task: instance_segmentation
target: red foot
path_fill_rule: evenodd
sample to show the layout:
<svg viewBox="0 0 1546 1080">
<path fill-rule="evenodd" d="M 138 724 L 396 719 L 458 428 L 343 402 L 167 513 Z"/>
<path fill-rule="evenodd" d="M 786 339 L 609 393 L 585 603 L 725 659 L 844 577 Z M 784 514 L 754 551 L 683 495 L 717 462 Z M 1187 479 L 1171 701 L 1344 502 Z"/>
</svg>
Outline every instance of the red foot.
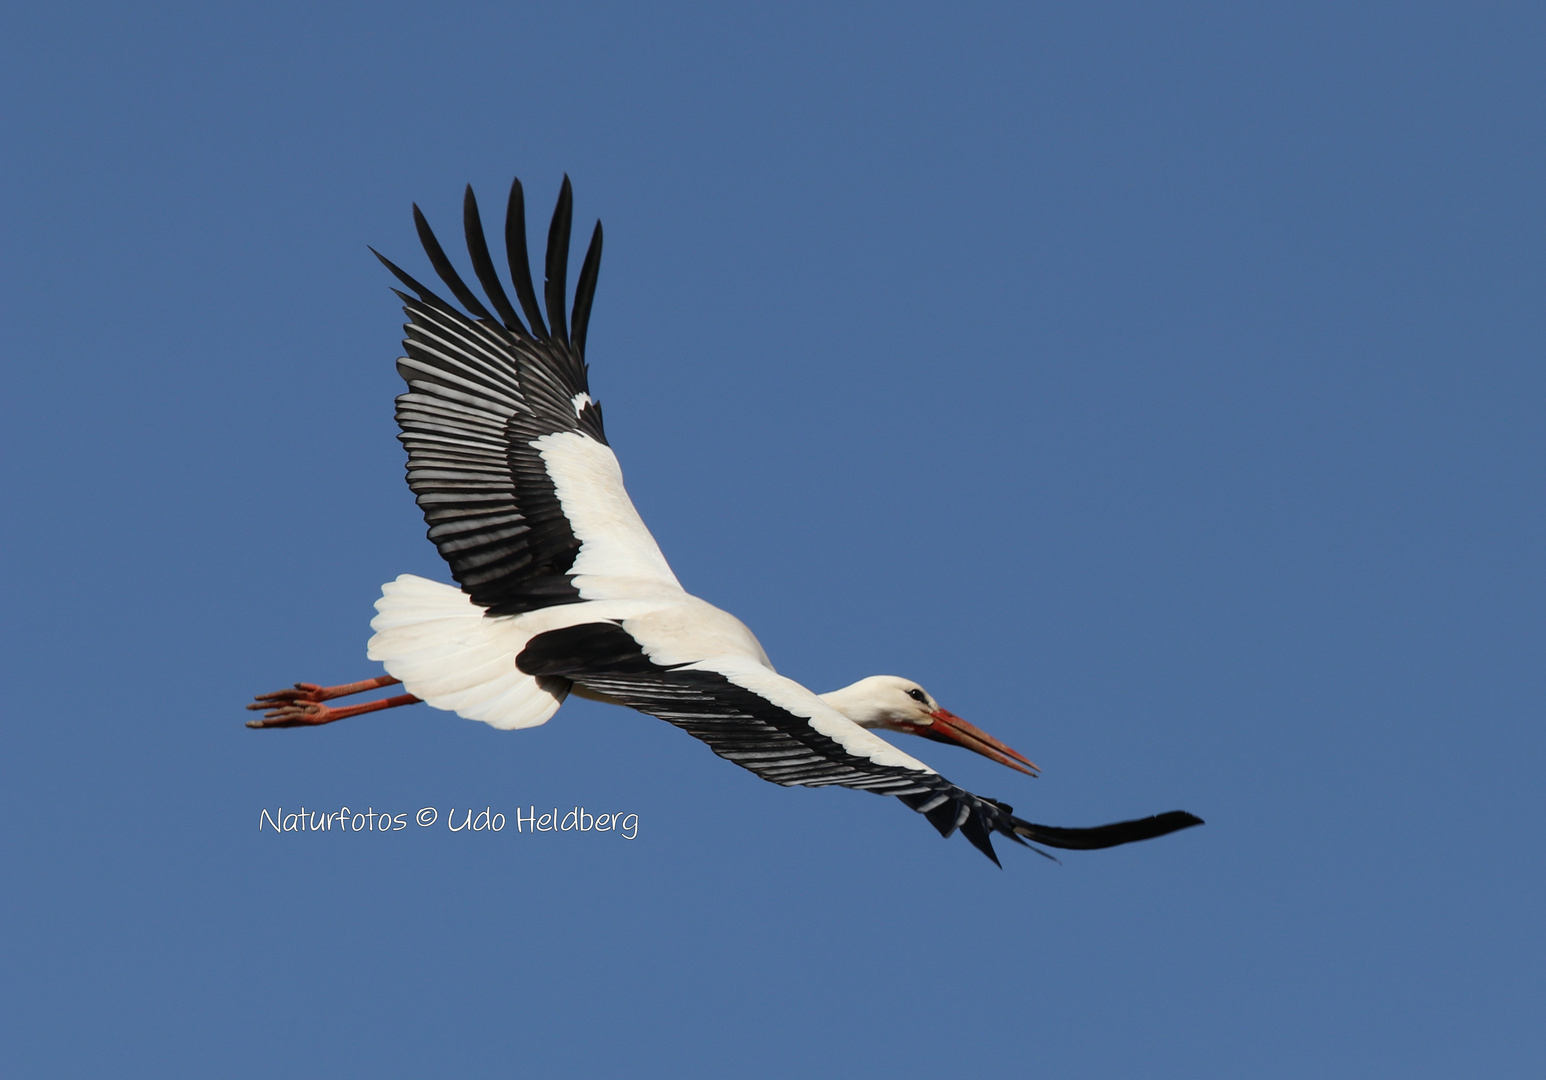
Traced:
<svg viewBox="0 0 1546 1080">
<path fill-rule="evenodd" d="M 351 716 L 419 702 L 417 696 L 406 694 L 359 705 L 336 708 L 321 704 L 327 700 L 400 683 L 398 679 L 388 676 L 330 687 L 307 683 L 297 683 L 294 688 L 256 696 L 255 701 L 246 707 L 250 710 L 267 710 L 261 720 L 248 721 L 246 726 L 254 728 L 313 726 L 325 724 Z"/>
</svg>

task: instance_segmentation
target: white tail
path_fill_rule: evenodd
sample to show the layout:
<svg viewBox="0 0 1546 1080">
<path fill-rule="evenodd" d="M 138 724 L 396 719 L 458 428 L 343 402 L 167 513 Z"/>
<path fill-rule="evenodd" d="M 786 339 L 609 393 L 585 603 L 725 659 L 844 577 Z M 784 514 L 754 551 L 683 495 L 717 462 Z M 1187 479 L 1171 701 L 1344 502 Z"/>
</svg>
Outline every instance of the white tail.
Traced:
<svg viewBox="0 0 1546 1080">
<path fill-rule="evenodd" d="M 383 663 L 388 673 L 401 680 L 406 690 L 433 706 L 504 730 L 531 727 L 547 722 L 567 696 L 568 684 L 560 680 L 540 679 L 520 673 L 514 661 L 531 635 L 516 628 L 513 617 L 489 617 L 461 589 L 405 573 L 382 587 L 367 652 L 369 658 Z"/>
</svg>

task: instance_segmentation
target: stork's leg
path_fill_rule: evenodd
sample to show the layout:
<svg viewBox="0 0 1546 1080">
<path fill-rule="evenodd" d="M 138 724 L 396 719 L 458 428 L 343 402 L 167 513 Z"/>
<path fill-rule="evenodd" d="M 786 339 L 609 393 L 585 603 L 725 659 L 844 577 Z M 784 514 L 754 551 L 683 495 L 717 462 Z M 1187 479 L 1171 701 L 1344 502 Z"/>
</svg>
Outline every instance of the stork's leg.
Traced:
<svg viewBox="0 0 1546 1080">
<path fill-rule="evenodd" d="M 246 707 L 250 710 L 266 710 L 263 719 L 248 721 L 246 726 L 253 728 L 318 726 L 351 716 L 419 702 L 419 698 L 410 693 L 363 704 L 336 708 L 325 705 L 324 701 L 400 683 L 398 679 L 386 675 L 372 679 L 329 687 L 306 683 L 297 683 L 294 688 L 256 696 L 256 700 Z"/>
</svg>

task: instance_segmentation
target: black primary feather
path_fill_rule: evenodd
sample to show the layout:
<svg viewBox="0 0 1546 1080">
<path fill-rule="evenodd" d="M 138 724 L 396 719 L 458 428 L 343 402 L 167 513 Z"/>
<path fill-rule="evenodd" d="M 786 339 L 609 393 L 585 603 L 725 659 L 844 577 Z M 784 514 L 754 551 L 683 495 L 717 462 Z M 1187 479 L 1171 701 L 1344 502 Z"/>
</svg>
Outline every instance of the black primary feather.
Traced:
<svg viewBox="0 0 1546 1080">
<path fill-rule="evenodd" d="M 435 270 L 460 303 L 476 317 L 493 322 L 498 322 L 462 280 L 442 248 L 419 207 L 414 203 L 413 213 L 419 238 Z"/>
<path fill-rule="evenodd" d="M 992 845 L 989 829 L 978 814 L 969 813 L 960 825 L 960 830 L 970 843 L 1002 869 L 1002 865 Z"/>
<path fill-rule="evenodd" d="M 469 183 L 466 188 L 464 198 L 464 230 L 474 270 L 486 294 L 503 321 L 506 328 L 517 334 L 525 334 L 525 328 L 503 288 L 492 261 L 473 189 Z"/>
<path fill-rule="evenodd" d="M 1069 850 L 1096 850 L 1151 839 L 1193 826 L 1204 824 L 1203 820 L 1184 811 L 1174 811 L 1144 818 L 1087 828 L 1066 828 L 1033 824 L 1017 818 L 1013 819 L 1015 832 L 1033 841 L 1052 847 Z"/>
<path fill-rule="evenodd" d="M 432 291 L 427 288 L 372 247 L 367 248 L 402 283 L 417 294 L 421 301 L 436 310 L 463 318 L 464 316 Z M 398 296 L 406 300 L 402 293 L 394 289 Z"/>
<path fill-rule="evenodd" d="M 583 263 L 577 285 L 572 315 L 571 340 L 575 352 L 583 358 L 589 319 L 599 272 L 603 235 L 601 223 L 598 219 Z"/>
<path fill-rule="evenodd" d="M 568 342 L 565 311 L 567 276 L 567 264 L 572 218 L 572 189 L 569 178 L 565 174 L 549 230 L 545 266 L 545 297 L 552 336 L 561 341 Z"/>
<path fill-rule="evenodd" d="M 519 179 L 514 178 L 509 195 L 505 226 L 505 239 L 508 263 L 517 297 L 535 336 L 545 338 L 549 336 L 535 292 L 530 268 L 526 230 L 523 189 Z"/>
</svg>

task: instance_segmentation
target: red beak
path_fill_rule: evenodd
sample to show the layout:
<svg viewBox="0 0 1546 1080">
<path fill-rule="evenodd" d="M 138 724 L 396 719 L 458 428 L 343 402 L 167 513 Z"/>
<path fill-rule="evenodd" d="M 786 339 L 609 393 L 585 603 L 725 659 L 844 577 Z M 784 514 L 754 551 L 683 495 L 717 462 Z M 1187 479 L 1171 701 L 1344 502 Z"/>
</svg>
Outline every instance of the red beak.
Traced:
<svg viewBox="0 0 1546 1080">
<path fill-rule="evenodd" d="M 913 728 L 914 733 L 933 740 L 963 746 L 997 762 L 1032 776 L 1038 775 L 1039 768 L 1028 759 L 1002 742 L 945 709 L 940 708 L 931 713 L 934 723 L 928 727 Z"/>
</svg>

